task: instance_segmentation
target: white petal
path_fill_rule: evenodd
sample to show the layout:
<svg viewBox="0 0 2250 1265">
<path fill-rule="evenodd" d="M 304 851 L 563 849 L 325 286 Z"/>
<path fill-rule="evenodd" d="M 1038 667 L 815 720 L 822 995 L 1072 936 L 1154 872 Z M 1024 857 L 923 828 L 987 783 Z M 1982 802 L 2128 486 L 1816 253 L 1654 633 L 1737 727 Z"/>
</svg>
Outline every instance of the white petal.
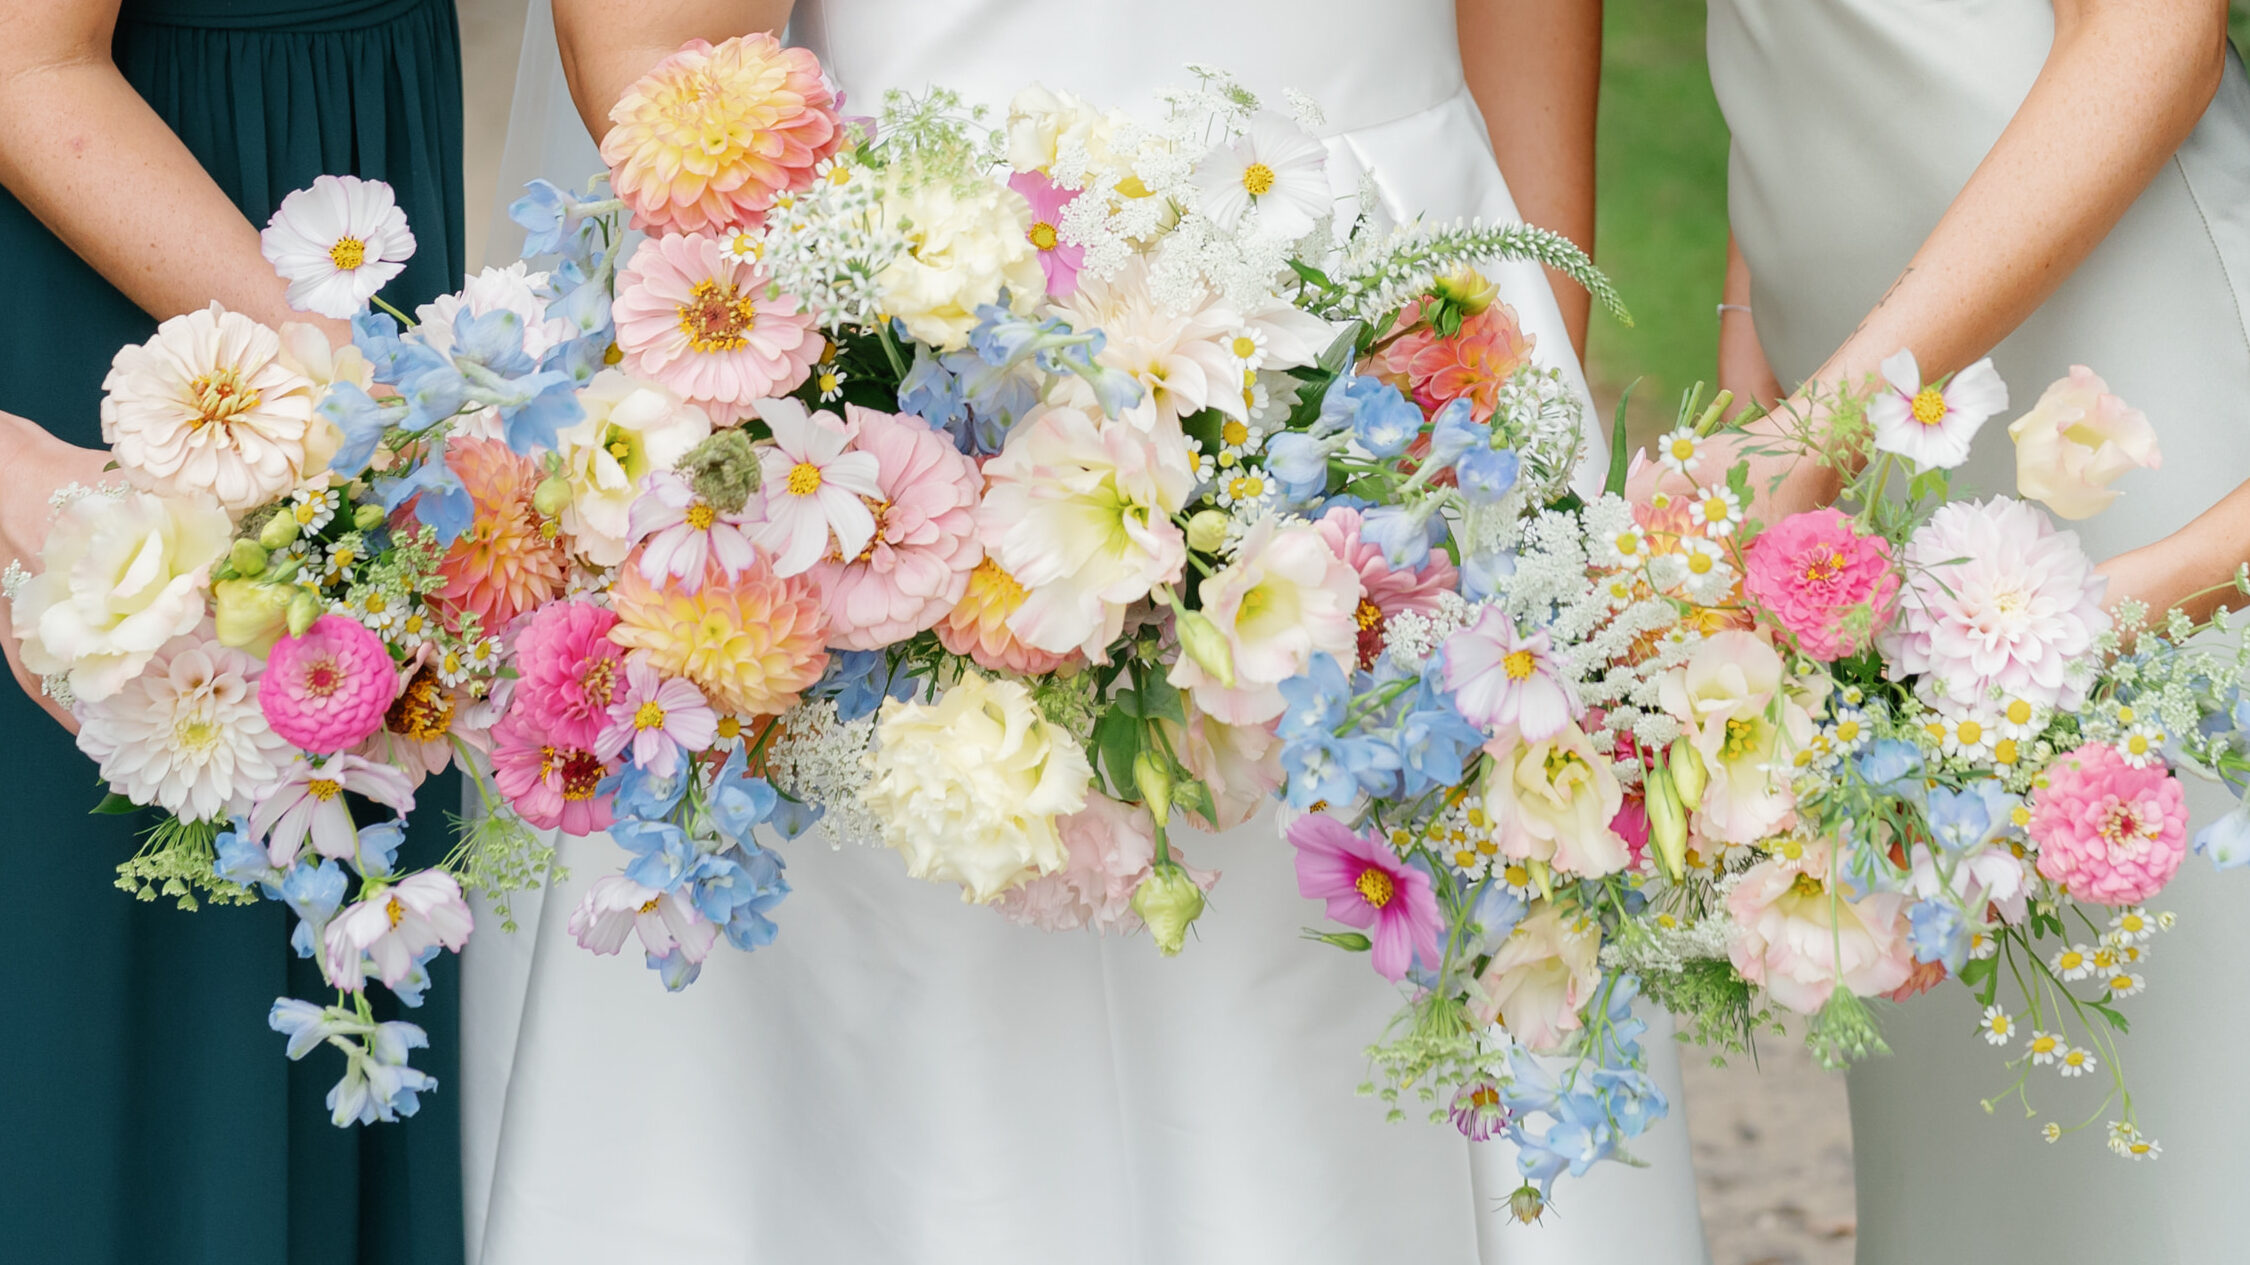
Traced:
<svg viewBox="0 0 2250 1265">
<path fill-rule="evenodd" d="M 1917 394 L 1922 387 L 1918 364 L 1911 350 L 1903 349 L 1880 362 L 1879 369 L 1882 375 L 1896 390 L 1909 397 Z"/>
</svg>

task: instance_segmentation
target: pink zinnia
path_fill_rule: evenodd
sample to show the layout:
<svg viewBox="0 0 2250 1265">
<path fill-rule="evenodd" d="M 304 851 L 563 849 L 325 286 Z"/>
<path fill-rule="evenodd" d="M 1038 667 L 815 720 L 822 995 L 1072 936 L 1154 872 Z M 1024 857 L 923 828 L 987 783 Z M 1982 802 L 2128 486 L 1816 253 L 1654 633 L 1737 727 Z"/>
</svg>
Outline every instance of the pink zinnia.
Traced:
<svg viewBox="0 0 2250 1265">
<path fill-rule="evenodd" d="M 1746 551 L 1745 594 L 1773 615 L 1796 639 L 1805 655 L 1831 662 L 1857 653 L 1868 637 L 1889 619 L 1901 582 L 1891 563 L 1889 543 L 1881 537 L 1860 534 L 1849 516 L 1832 508 L 1792 515 L 1759 536 Z M 1862 609 L 1870 616 L 1865 624 L 1847 629 L 1846 619 Z"/>
<path fill-rule="evenodd" d="M 884 413 L 848 404 L 846 411 L 854 451 L 872 456 L 877 463 L 873 536 L 862 551 L 849 559 L 832 553 L 809 571 L 823 594 L 830 625 L 831 646 L 849 649 L 879 649 L 936 625 L 961 599 L 984 552 L 976 540 L 974 515 L 983 482 L 975 464 L 955 448 L 948 436 L 913 416 Z"/>
<path fill-rule="evenodd" d="M 710 747 L 717 734 L 717 718 L 700 690 L 684 679 L 663 677 L 637 658 L 626 665 L 626 689 L 609 708 L 606 724 L 593 750 L 604 761 L 613 761 L 630 748 L 632 763 L 660 777 L 672 777 L 678 768 L 680 751 L 701 751 Z"/>
<path fill-rule="evenodd" d="M 1503 734 L 1511 729 L 1534 744 L 1552 736 L 1584 711 L 1574 688 L 1554 661 L 1550 635 L 1544 627 L 1526 635 L 1518 633 L 1513 618 L 1496 607 L 1485 606 L 1474 623 L 1452 634 L 1445 642 L 1445 685 L 1456 692 L 1460 715 L 1481 728 Z"/>
<path fill-rule="evenodd" d="M 515 706 L 546 739 L 558 747 L 592 749 L 608 722 L 609 710 L 624 685 L 624 651 L 607 636 L 618 620 L 613 611 L 582 601 L 551 603 L 534 613 L 517 639 L 515 652 L 520 681 Z"/>
<path fill-rule="evenodd" d="M 315 620 L 301 636 L 283 636 L 273 645 L 259 688 L 260 707 L 272 731 L 292 744 L 313 754 L 332 754 L 356 745 L 382 727 L 385 713 L 399 690 L 396 669 L 382 640 L 360 623 L 342 615 L 326 614 Z"/>
<path fill-rule="evenodd" d="M 1066 296 L 1076 291 L 1078 270 L 1083 265 L 1084 247 L 1061 239 L 1059 229 L 1064 209 L 1078 197 L 1077 191 L 1062 189 L 1040 172 L 1028 171 L 1012 175 L 1008 184 L 1030 204 L 1033 222 L 1027 233 L 1045 277 L 1047 294 L 1054 296 Z"/>
<path fill-rule="evenodd" d="M 1355 614 L 1358 631 L 1359 667 L 1370 668 L 1382 653 L 1388 620 L 1405 611 L 1427 613 L 1437 609 L 1439 595 L 1458 589 L 1458 575 L 1453 563 L 1445 554 L 1433 550 L 1424 566 L 1411 570 L 1392 567 L 1381 547 L 1362 539 L 1363 516 L 1356 508 L 1338 507 L 1327 511 L 1315 526 L 1336 555 L 1358 572 L 1362 593 Z"/>
<path fill-rule="evenodd" d="M 491 756 L 495 784 L 519 815 L 535 827 L 583 837 L 607 828 L 614 821 L 612 797 L 596 793 L 600 781 L 614 770 L 589 749 L 558 747 L 544 740 L 518 707 L 511 710 L 493 729 L 494 749 Z"/>
<path fill-rule="evenodd" d="M 645 240 L 619 275 L 613 314 L 623 370 L 667 387 L 687 401 L 703 407 L 722 426 L 743 418 L 752 401 L 789 392 L 805 382 L 824 345 L 794 295 L 769 295 L 768 277 L 756 265 L 728 257 L 715 238 L 670 236 Z"/>
<path fill-rule="evenodd" d="M 385 986 L 394 987 L 412 972 L 421 953 L 438 944 L 456 952 L 465 945 L 473 929 L 473 916 L 454 877 L 441 870 L 422 870 L 344 909 L 328 924 L 323 939 L 325 973 L 332 986 L 351 992 L 365 987 L 365 968 L 370 958 Z"/>
<path fill-rule="evenodd" d="M 630 535 L 642 544 L 637 566 L 651 584 L 664 584 L 668 576 L 690 591 L 699 586 L 707 564 L 715 564 L 729 578 L 750 566 L 756 552 L 748 531 L 752 521 L 742 514 L 726 514 L 696 492 L 685 477 L 669 470 L 648 474 L 630 513 Z"/>
<path fill-rule="evenodd" d="M 1444 923 L 1429 875 L 1404 863 L 1380 838 L 1358 835 L 1332 817 L 1317 813 L 1300 818 L 1288 828 L 1289 841 L 1296 850 L 1296 869 L 1301 896 L 1326 901 L 1328 917 L 1351 927 L 1372 928 L 1372 965 L 1379 974 L 1393 981 L 1401 979 L 1416 960 L 1433 970 L 1443 961 L 1439 933 Z"/>
<path fill-rule="evenodd" d="M 1523 331 L 1517 314 L 1508 305 L 1497 302 L 1467 317 L 1452 338 L 1440 338 L 1427 328 L 1415 330 L 1388 346 L 1370 365 L 1375 374 L 1405 386 L 1418 405 L 1432 413 L 1455 398 L 1470 398 L 1474 419 L 1488 421 L 1496 408 L 1498 391 L 1517 370 L 1531 360 L 1535 340 Z M 1421 316 L 1419 303 L 1401 313 L 1400 326 L 1410 328 Z"/>
<path fill-rule="evenodd" d="M 2046 784 L 2034 792 L 2027 832 L 2038 848 L 2039 875 L 2060 885 L 2076 900 L 2114 906 L 2136 905 L 2159 892 L 2177 871 L 2185 852 L 2187 814 L 2182 785 L 2159 762 L 2136 768 L 2111 746 L 2091 742 L 2056 760 L 2045 772 Z"/>
</svg>

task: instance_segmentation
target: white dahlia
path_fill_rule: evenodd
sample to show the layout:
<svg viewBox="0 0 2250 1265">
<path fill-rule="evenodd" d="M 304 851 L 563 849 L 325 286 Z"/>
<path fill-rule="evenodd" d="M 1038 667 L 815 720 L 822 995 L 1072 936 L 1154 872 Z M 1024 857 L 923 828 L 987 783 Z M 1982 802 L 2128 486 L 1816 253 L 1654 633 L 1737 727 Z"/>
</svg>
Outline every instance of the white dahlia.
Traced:
<svg viewBox="0 0 2250 1265">
<path fill-rule="evenodd" d="M 379 181 L 323 174 L 310 187 L 287 194 L 261 234 L 262 253 L 289 284 L 285 299 L 293 308 L 340 320 L 350 319 L 386 284 L 399 274 L 416 249 L 416 241 L 389 185 Z"/>
<path fill-rule="evenodd" d="M 216 305 L 164 321 L 149 342 L 120 349 L 103 384 L 102 432 L 125 476 L 137 485 L 165 493 L 211 495 L 232 514 L 252 509 L 291 490 L 304 472 L 315 403 L 315 386 L 283 357 L 281 338 L 274 330 Z"/>
<path fill-rule="evenodd" d="M 1979 700 L 1990 690 L 2040 706 L 2071 710 L 2083 704 L 2091 677 L 2093 642 L 2112 622 L 2100 603 L 2106 584 L 2072 532 L 2056 530 L 2044 514 L 2021 500 L 1998 498 L 1980 502 L 1956 502 L 1940 507 L 1907 543 L 1900 568 L 1906 580 L 1897 618 L 1878 640 L 1893 680 L 1921 674 L 1917 688 L 1927 699 Z"/>
<path fill-rule="evenodd" d="M 209 821 L 247 813 L 258 795 L 277 781 L 293 749 L 266 724 L 253 685 L 260 666 L 252 656 L 195 633 L 170 640 L 152 657 L 144 671 L 104 700 L 79 705 L 79 748 L 98 761 L 111 789 L 142 804 L 155 804 L 186 820 Z"/>
</svg>

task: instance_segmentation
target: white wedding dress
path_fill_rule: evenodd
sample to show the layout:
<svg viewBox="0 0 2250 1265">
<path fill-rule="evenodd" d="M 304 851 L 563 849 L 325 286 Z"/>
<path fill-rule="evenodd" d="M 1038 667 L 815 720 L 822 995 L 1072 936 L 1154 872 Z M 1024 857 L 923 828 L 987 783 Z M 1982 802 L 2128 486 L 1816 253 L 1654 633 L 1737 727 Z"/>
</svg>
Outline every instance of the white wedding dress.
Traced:
<svg viewBox="0 0 2250 1265">
<path fill-rule="evenodd" d="M 519 903 L 522 931 L 505 937 L 487 917 L 466 962 L 463 1065 L 470 1258 L 485 1265 L 738 1261 L 1017 1265 L 1341 1265 L 1553 1262 L 1688 1265 L 1705 1260 L 1672 1042 L 1661 1015 L 1644 1043 L 1674 1113 L 1632 1147 L 1649 1169 L 1609 1164 L 1558 1185 L 1561 1209 L 1539 1228 L 1508 1224 L 1504 1202 L 1518 1182 L 1511 1150 L 1420 1121 L 1386 1124 L 1381 1106 L 1353 1094 L 1399 994 L 1356 956 L 1297 938 L 1322 907 L 1297 897 L 1290 852 L 1267 817 L 1225 836 L 1185 838 L 1188 857 L 1226 873 L 1184 954 L 1165 961 L 1146 939 L 1034 932 L 962 903 L 955 888 L 909 880 L 894 853 L 810 837 L 783 848 L 793 893 L 778 911 L 779 940 L 752 955 L 721 949 L 684 994 L 668 995 L 634 953 L 599 959 L 574 945 L 563 925 L 585 887 L 624 857 L 607 837 L 561 841 L 570 879 Z M 1262 94 L 1301 87 L 1327 107 L 1339 189 L 1370 169 L 1393 216 L 1514 216 L 1459 68 L 1451 0 L 1362 5 L 1348 0 L 1143 0 L 1064 5 L 1015 0 L 834 0 L 798 8 L 792 37 L 817 49 L 858 110 L 872 110 L 886 88 L 942 83 L 997 108 L 1032 79 L 1139 113 L 1193 61 L 1231 69 Z M 581 182 L 597 163 L 563 88 L 543 0 L 534 0 L 507 166 L 511 175 Z M 1497 270 L 1542 357 L 1578 375 L 1544 274 L 1528 263 Z M 501 227 L 493 234 L 499 262 L 521 238 Z"/>
</svg>

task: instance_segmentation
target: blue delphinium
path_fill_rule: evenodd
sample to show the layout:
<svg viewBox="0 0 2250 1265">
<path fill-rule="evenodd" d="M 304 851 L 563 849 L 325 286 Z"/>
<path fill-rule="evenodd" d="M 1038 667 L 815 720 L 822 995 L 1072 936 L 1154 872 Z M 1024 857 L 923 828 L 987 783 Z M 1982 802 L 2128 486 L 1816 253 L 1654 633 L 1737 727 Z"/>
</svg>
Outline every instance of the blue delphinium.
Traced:
<svg viewBox="0 0 2250 1265">
<path fill-rule="evenodd" d="M 1916 960 L 1927 963 L 1943 963 L 1948 971 L 1957 973 L 1966 963 L 1969 949 L 1969 932 L 1963 913 L 1943 900 L 1923 900 L 1908 908 L 1909 937 Z"/>
</svg>

